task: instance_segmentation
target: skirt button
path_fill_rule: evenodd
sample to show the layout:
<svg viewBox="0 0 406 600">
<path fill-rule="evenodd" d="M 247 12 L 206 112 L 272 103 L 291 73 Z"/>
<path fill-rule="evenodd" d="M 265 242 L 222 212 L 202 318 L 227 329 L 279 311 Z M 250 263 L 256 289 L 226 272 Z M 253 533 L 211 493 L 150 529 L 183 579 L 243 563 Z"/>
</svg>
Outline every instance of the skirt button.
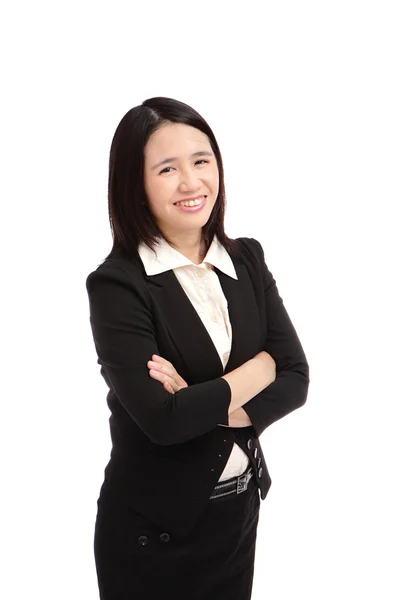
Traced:
<svg viewBox="0 0 406 600">
<path fill-rule="evenodd" d="M 161 543 L 162 542 L 168 542 L 170 539 L 170 535 L 167 533 L 162 533 L 160 536 Z"/>
<path fill-rule="evenodd" d="M 138 542 L 142 545 L 144 546 L 145 545 L 148 543 L 148 537 L 146 536 L 139 536 L 138 538 Z"/>
</svg>

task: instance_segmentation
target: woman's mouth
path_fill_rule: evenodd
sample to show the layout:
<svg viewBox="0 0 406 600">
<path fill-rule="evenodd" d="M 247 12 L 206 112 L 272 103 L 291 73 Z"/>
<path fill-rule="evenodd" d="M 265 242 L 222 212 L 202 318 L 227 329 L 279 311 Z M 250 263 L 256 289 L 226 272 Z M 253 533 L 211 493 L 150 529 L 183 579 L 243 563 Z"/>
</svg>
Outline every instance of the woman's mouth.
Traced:
<svg viewBox="0 0 406 600">
<path fill-rule="evenodd" d="M 205 205 L 206 204 L 207 196 L 203 196 L 205 197 L 201 198 L 191 201 L 186 201 L 179 202 L 174 204 L 175 207 L 185 212 L 197 212 L 202 209 Z"/>
</svg>

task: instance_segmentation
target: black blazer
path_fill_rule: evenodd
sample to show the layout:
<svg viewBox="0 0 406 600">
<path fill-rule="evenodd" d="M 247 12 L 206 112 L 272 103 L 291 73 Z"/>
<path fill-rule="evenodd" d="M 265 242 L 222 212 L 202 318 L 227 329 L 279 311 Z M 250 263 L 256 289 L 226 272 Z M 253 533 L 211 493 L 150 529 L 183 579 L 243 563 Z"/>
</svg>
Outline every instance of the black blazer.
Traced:
<svg viewBox="0 0 406 600">
<path fill-rule="evenodd" d="M 256 239 L 240 237 L 236 239 L 240 255 L 233 259 L 238 281 L 215 269 L 227 300 L 232 330 L 232 346 L 225 373 L 232 371 L 264 349 L 276 360 L 276 380 L 243 406 L 252 421 L 252 426 L 241 428 L 224 427 L 217 424 L 228 425 L 228 410 L 232 391 L 224 378 L 221 360 L 205 327 L 172 270 L 152 276 L 147 276 L 140 257 L 107 259 L 87 276 L 86 282 L 90 309 L 90 323 L 101 373 L 108 387 L 107 402 L 111 411 L 110 424 L 112 444 L 111 457 L 106 467 L 103 486 L 127 501 L 166 532 L 187 535 L 202 512 L 227 462 L 235 441 L 248 455 L 264 500 L 272 483 L 258 438 L 269 425 L 305 403 L 309 384 L 309 368 L 304 351 L 278 291 L 275 281 L 265 262 L 262 246 Z M 165 391 L 161 383 L 151 378 L 146 363 L 157 353 L 170 361 L 189 386 L 174 394 Z"/>
</svg>

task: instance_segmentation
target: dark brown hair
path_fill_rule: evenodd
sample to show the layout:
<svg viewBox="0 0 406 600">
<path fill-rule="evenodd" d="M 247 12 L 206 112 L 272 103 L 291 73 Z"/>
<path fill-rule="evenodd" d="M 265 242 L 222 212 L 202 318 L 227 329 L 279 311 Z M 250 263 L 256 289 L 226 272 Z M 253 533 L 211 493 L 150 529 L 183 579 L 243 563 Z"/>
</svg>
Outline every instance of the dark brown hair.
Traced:
<svg viewBox="0 0 406 600">
<path fill-rule="evenodd" d="M 160 127 L 168 123 L 183 123 L 198 129 L 207 135 L 216 158 L 219 174 L 219 193 L 209 219 L 201 230 L 206 253 L 215 235 L 231 256 L 238 254 L 235 242 L 224 233 L 224 217 L 226 203 L 222 157 L 215 137 L 207 122 L 193 108 L 182 102 L 166 97 L 155 97 L 146 100 L 140 105 L 129 110 L 121 120 L 116 130 L 112 141 L 109 160 L 108 201 L 109 220 L 113 238 L 113 247 L 106 259 L 124 256 L 131 259 L 138 256 L 138 245 L 142 241 L 153 250 L 160 237 L 168 241 L 163 232 L 159 229 L 153 216 L 148 207 L 148 200 L 144 187 L 144 148 L 151 135 Z"/>
</svg>

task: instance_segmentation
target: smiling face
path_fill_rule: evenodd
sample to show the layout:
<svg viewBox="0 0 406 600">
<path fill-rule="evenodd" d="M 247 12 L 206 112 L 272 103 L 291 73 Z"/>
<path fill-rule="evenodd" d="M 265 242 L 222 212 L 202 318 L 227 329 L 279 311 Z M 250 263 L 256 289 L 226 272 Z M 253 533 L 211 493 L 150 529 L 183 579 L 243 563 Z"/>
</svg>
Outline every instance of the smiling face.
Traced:
<svg viewBox="0 0 406 600">
<path fill-rule="evenodd" d="M 211 147 L 209 139 L 203 132 L 191 126 L 181 123 L 171 123 L 163 126 L 153 133 L 144 148 L 144 185 L 150 211 L 154 216 L 160 230 L 168 237 L 175 240 L 190 239 L 196 234 L 196 240 L 200 240 L 202 227 L 207 223 L 219 193 L 219 175 L 216 158 Z M 199 210 L 183 210 L 173 204 L 178 201 L 197 196 L 206 196 L 204 207 Z"/>
</svg>

